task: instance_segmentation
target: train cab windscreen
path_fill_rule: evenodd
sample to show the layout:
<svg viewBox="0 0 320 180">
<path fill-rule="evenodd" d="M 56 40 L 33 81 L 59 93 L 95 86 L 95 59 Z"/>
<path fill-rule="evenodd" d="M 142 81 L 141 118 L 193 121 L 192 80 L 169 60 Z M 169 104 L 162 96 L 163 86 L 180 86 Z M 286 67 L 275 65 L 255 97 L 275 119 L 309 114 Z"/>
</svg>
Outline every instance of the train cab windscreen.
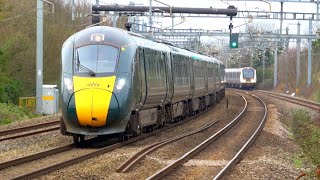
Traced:
<svg viewBox="0 0 320 180">
<path fill-rule="evenodd" d="M 84 46 L 76 49 L 75 60 L 75 72 L 86 72 L 94 76 L 96 72 L 97 73 L 113 73 L 115 70 L 118 59 L 118 55 L 119 53 L 117 48 L 109 46 L 103 45 L 87 45 L 89 46 Z"/>
<path fill-rule="evenodd" d="M 254 78 L 254 70 L 250 69 L 243 69 L 243 78 L 246 79 Z"/>
</svg>

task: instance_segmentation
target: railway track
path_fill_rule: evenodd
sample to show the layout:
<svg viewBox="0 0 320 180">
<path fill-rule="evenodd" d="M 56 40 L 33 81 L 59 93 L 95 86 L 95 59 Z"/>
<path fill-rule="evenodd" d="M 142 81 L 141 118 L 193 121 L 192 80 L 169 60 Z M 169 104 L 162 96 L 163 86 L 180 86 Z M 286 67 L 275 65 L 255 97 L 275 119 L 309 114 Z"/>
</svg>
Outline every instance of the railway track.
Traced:
<svg viewBox="0 0 320 180">
<path fill-rule="evenodd" d="M 146 137 L 151 134 L 144 134 L 144 135 L 134 138 L 128 140 L 124 142 L 117 143 L 107 146 L 103 148 L 78 148 L 73 144 L 61 147 L 56 148 L 46 151 L 39 153 L 5 162 L 0 164 L 0 169 L 3 169 L 0 172 L 2 174 L 2 178 L 7 179 L 29 179 L 38 177 L 42 175 L 47 174 L 56 170 L 64 168 L 80 162 L 91 158 L 99 155 L 105 153 L 109 152 L 118 148 L 134 142 Z M 52 162 L 51 166 L 44 167 L 38 166 L 35 164 L 41 164 L 44 162 Z M 25 174 L 18 174 L 15 172 L 21 172 L 22 170 Z M 156 134 L 156 131 L 152 132 Z"/>
<path fill-rule="evenodd" d="M 124 173 L 126 172 L 140 160 L 153 151 L 169 143 L 171 143 L 183 138 L 190 136 L 194 134 L 199 133 L 205 130 L 206 130 L 216 124 L 219 120 L 215 120 L 193 131 L 189 132 L 177 137 L 159 142 L 155 143 L 154 143 L 150 145 L 138 152 L 130 158 L 127 160 L 117 168 L 117 172 L 121 172 Z"/>
<path fill-rule="evenodd" d="M 19 138 L 33 135 L 48 132 L 58 130 L 60 127 L 60 121 L 52 121 L 50 122 L 49 122 L 33 125 L 8 130 L 0 131 L 0 141 L 8 140 L 11 139 L 15 139 Z"/>
<path fill-rule="evenodd" d="M 254 132 L 241 148 L 237 153 L 228 163 L 223 169 L 219 171 L 219 172 L 214 178 L 215 180 L 220 179 L 239 161 L 244 153 L 246 152 L 251 145 L 259 135 L 261 131 L 262 131 L 266 120 L 267 114 L 267 107 L 263 100 L 258 97 L 254 95 L 251 96 L 253 96 L 260 101 L 264 109 L 264 113 L 259 124 L 259 125 Z"/>
<path fill-rule="evenodd" d="M 124 173 L 128 172 L 130 168 L 131 168 L 140 161 L 148 154 L 149 154 L 167 144 L 175 142 L 183 138 L 185 138 L 201 132 L 208 129 L 220 121 L 218 120 L 214 120 L 210 122 L 199 128 L 187 133 L 169 139 L 154 143 L 148 146 L 136 153 L 132 156 L 129 158 L 118 167 L 116 171 L 120 173 Z M 246 100 L 242 97 L 243 98 L 245 102 L 245 106 L 234 120 L 234 121 L 230 123 L 228 124 L 232 124 L 239 120 L 241 116 L 245 113 L 247 106 Z"/>
<path fill-rule="evenodd" d="M 167 129 L 172 128 L 185 122 L 204 114 L 212 108 L 210 108 L 198 114 L 185 120 L 172 124 L 161 129 L 156 130 L 150 133 L 144 134 L 140 136 L 133 138 L 123 142 L 118 143 L 110 144 L 102 148 L 75 148 L 76 146 L 72 144 L 65 146 L 52 149 L 42 152 L 28 156 L 11 160 L 6 162 L 0 163 L 0 172 L 3 178 L 8 179 L 26 179 L 35 178 L 45 174 L 47 174 L 56 170 L 64 168 L 91 158 L 111 151 L 121 147 L 154 135 L 162 131 Z M 46 167 L 39 166 L 43 161 L 50 162 L 51 165 Z M 24 172 L 25 174 L 17 173 L 15 172 Z M 62 161 L 57 162 L 58 158 Z"/>
<path fill-rule="evenodd" d="M 245 151 L 252 143 L 258 135 L 262 129 L 266 118 L 267 110 L 265 105 L 262 100 L 255 96 L 252 96 L 257 99 L 255 101 L 255 105 L 248 106 L 248 103 L 244 97 L 245 105 L 241 113 L 236 116 L 232 121 L 213 135 L 199 143 L 196 147 L 189 151 L 173 162 L 159 171 L 148 177 L 147 179 L 157 179 L 161 178 L 165 176 L 170 176 L 172 171 L 179 171 L 181 165 L 189 160 L 201 152 L 213 142 L 218 141 L 230 142 L 226 139 L 230 138 L 230 135 L 224 135 L 232 131 L 233 133 L 239 131 L 236 129 L 243 125 L 238 125 L 241 121 L 245 121 L 243 124 L 249 121 L 244 119 L 256 119 L 255 115 L 259 114 L 261 118 L 253 124 L 257 126 L 251 126 L 254 128 L 250 128 L 252 133 L 246 136 L 247 138 L 241 145 L 236 152 L 231 153 L 233 157 L 227 157 L 230 159 L 224 168 L 215 168 L 220 169 L 219 171 L 215 170 L 216 174 L 214 176 L 215 178 L 219 178 L 229 170 L 241 157 L 241 156 Z M 156 149 L 161 147 L 166 144 L 174 142 L 188 136 L 195 134 L 194 132 L 199 132 L 204 130 L 203 128 L 210 129 L 211 123 L 192 132 L 188 133 L 184 136 L 184 135 L 173 138 L 157 143 L 148 146 L 134 155 L 117 168 L 117 172 L 127 172 L 135 164 L 145 156 L 150 153 Z M 173 177 L 170 178 L 184 178 L 181 174 Z M 257 104 L 260 104 L 260 107 L 256 107 Z M 251 99 L 249 104 L 253 104 Z M 194 177 L 192 176 L 184 176 L 187 177 Z M 145 167 L 149 165 L 143 165 Z M 177 175 L 177 172 L 173 173 Z M 198 177 L 201 179 L 202 177 Z M 259 113 L 252 113 L 257 112 Z"/>
<path fill-rule="evenodd" d="M 254 93 L 267 95 L 272 97 L 276 98 L 289 102 L 306 107 L 311 109 L 316 110 L 320 112 L 320 103 L 316 103 L 316 102 L 309 101 L 302 99 L 289 96 L 281 94 L 271 92 L 267 91 L 257 90 L 258 91 L 254 91 Z"/>
</svg>

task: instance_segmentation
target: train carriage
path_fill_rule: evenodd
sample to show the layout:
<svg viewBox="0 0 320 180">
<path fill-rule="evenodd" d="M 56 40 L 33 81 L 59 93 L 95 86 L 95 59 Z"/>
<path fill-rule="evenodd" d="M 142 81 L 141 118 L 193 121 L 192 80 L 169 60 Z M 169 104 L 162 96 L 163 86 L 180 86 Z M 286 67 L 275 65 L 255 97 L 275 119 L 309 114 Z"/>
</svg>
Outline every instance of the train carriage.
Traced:
<svg viewBox="0 0 320 180">
<path fill-rule="evenodd" d="M 234 87 L 243 89 L 247 89 L 251 90 L 255 87 L 256 81 L 256 70 L 253 68 L 249 67 L 246 67 L 242 68 L 229 68 L 225 69 L 225 74 L 226 82 L 225 82 L 227 87 Z"/>
<path fill-rule="evenodd" d="M 216 59 L 163 43 L 129 32 L 120 29 L 109 27 L 98 26 L 85 29 L 73 35 L 67 39 L 62 48 L 62 58 L 61 91 L 62 105 L 61 134 L 72 135 L 75 142 L 83 140 L 85 135 L 98 135 L 117 134 L 121 137 L 140 135 L 145 128 L 162 127 L 166 123 L 174 122 L 192 115 L 213 105 L 224 96 L 224 87 L 221 83 L 224 65 Z"/>
</svg>

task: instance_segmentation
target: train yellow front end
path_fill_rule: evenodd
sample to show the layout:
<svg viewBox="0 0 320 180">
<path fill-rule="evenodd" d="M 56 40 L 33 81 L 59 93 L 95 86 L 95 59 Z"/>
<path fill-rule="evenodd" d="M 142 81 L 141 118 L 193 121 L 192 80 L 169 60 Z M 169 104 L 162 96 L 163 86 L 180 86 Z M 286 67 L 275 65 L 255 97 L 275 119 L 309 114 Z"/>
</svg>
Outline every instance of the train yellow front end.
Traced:
<svg viewBox="0 0 320 180">
<path fill-rule="evenodd" d="M 75 96 L 75 102 L 76 114 L 78 118 L 78 122 L 80 126 L 97 127 L 102 127 L 106 125 L 108 111 L 111 99 L 113 95 L 113 89 L 115 80 L 115 76 L 106 77 L 98 78 L 91 78 L 77 77 L 73 77 Z"/>
</svg>

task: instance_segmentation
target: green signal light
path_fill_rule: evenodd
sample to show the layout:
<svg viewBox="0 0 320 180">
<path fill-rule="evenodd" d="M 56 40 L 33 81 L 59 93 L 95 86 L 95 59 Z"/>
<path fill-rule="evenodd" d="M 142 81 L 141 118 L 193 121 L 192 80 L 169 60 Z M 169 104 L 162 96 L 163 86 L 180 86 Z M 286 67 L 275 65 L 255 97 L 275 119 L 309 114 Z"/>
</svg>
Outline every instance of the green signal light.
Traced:
<svg viewBox="0 0 320 180">
<path fill-rule="evenodd" d="M 232 42 L 232 47 L 236 47 L 237 45 L 237 43 L 236 42 Z"/>
</svg>

